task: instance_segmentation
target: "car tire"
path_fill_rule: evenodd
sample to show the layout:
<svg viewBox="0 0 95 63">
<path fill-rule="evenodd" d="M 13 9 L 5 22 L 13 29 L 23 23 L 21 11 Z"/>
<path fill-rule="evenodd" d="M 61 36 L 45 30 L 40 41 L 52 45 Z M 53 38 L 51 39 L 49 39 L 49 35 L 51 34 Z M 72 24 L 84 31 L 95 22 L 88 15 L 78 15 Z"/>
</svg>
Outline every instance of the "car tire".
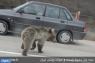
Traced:
<svg viewBox="0 0 95 63">
<path fill-rule="evenodd" d="M 0 21 L 0 35 L 4 35 L 7 34 L 8 30 L 8 25 L 5 21 L 1 20 Z"/>
<path fill-rule="evenodd" d="M 68 44 L 72 42 L 73 42 L 73 38 L 72 34 L 68 31 L 62 31 L 58 33 L 56 37 L 57 41 L 58 42 L 64 44 Z"/>
</svg>

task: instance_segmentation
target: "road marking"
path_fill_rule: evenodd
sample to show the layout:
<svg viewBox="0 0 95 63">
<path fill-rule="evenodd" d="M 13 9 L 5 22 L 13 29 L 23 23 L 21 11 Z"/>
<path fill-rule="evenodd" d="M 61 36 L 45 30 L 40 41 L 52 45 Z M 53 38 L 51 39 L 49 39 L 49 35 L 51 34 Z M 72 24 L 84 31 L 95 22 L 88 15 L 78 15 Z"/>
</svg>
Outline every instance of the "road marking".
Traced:
<svg viewBox="0 0 95 63">
<path fill-rule="evenodd" d="M 4 51 L 0 51 L 0 53 L 11 54 L 20 55 L 21 57 L 21 53 L 12 52 Z M 44 57 L 46 56 L 34 55 L 28 54 L 28 56 L 39 57 Z"/>
</svg>

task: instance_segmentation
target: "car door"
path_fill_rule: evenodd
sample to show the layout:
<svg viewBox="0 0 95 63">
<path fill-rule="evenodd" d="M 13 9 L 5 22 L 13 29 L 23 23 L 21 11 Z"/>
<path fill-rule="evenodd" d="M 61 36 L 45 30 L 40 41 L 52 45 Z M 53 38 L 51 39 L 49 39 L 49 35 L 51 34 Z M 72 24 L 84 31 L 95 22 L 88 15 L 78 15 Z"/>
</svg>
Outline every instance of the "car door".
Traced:
<svg viewBox="0 0 95 63">
<path fill-rule="evenodd" d="M 13 26 L 15 26 L 14 30 L 16 31 L 20 31 L 27 26 L 32 25 L 38 26 L 43 25 L 43 15 L 45 7 L 44 5 L 40 4 L 30 3 L 32 4 L 29 4 L 23 7 L 17 11 L 15 15 L 17 16 L 15 18 L 14 16 L 14 21 L 15 25 Z"/>
<path fill-rule="evenodd" d="M 44 19 L 45 23 L 46 21 L 46 26 L 48 26 L 56 29 L 60 29 L 64 27 L 65 27 L 65 26 L 67 22 L 68 21 L 63 20 L 59 18 L 60 16 L 60 7 L 55 6 L 51 5 L 47 5 L 45 14 Z"/>
</svg>

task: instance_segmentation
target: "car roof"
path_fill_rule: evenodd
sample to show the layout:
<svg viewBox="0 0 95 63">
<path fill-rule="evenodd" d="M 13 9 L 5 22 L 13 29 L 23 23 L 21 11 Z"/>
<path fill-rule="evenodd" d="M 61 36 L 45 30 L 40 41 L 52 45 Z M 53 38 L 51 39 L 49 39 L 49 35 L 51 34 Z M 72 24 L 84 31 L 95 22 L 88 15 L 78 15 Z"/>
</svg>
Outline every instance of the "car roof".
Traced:
<svg viewBox="0 0 95 63">
<path fill-rule="evenodd" d="M 58 7 L 68 9 L 66 7 L 62 6 L 49 3 L 42 2 L 36 1 L 29 1 L 26 3 L 35 3 L 39 4 L 50 5 Z"/>
</svg>

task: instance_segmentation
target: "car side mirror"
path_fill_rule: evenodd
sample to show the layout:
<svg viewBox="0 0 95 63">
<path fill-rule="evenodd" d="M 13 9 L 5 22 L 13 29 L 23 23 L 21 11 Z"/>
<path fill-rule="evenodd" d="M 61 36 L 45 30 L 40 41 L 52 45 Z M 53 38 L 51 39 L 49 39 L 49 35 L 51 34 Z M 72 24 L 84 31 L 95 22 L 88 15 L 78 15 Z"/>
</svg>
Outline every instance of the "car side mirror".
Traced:
<svg viewBox="0 0 95 63">
<path fill-rule="evenodd" d="M 22 10 L 18 10 L 17 13 L 23 14 L 25 12 Z"/>
</svg>

